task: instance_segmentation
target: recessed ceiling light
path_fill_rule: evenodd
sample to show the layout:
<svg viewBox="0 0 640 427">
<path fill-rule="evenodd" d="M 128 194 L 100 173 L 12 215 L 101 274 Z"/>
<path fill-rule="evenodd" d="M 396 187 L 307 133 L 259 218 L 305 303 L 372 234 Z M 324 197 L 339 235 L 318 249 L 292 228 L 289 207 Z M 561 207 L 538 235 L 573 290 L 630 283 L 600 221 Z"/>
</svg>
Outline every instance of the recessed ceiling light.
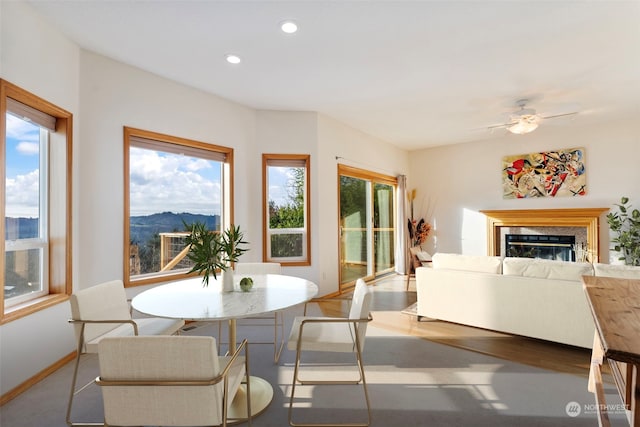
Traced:
<svg viewBox="0 0 640 427">
<path fill-rule="evenodd" d="M 294 21 L 288 20 L 281 23 L 281 30 L 286 33 L 288 34 L 292 34 L 296 32 L 297 32 L 298 28 L 297 24 Z"/>
<path fill-rule="evenodd" d="M 225 58 L 226 58 L 226 61 L 232 64 L 238 64 L 241 62 L 241 58 L 239 56 L 232 54 L 227 54 Z"/>
</svg>

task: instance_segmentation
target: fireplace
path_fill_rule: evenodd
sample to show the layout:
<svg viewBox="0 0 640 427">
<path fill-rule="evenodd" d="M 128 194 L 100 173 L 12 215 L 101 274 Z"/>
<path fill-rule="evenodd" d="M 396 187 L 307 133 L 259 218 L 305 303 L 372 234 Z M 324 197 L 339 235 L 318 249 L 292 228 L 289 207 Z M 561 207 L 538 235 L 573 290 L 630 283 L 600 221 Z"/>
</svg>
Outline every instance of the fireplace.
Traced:
<svg viewBox="0 0 640 427">
<path fill-rule="evenodd" d="M 573 209 L 539 209 L 517 210 L 480 210 L 487 217 L 488 255 L 505 256 L 504 234 L 567 235 L 577 235 L 573 232 L 569 233 L 565 232 L 565 228 L 580 228 L 584 234 L 583 238 L 576 239 L 576 247 L 580 248 L 581 255 L 575 254 L 576 259 L 592 262 L 600 262 L 599 246 L 599 221 L 608 210 L 608 208 L 577 208 Z"/>
<path fill-rule="evenodd" d="M 505 248 L 506 256 L 513 257 L 520 257 L 545 259 L 567 261 L 575 261 L 576 259 L 574 248 L 576 241 L 575 235 L 540 235 L 518 234 L 506 234 L 505 239 Z"/>
</svg>

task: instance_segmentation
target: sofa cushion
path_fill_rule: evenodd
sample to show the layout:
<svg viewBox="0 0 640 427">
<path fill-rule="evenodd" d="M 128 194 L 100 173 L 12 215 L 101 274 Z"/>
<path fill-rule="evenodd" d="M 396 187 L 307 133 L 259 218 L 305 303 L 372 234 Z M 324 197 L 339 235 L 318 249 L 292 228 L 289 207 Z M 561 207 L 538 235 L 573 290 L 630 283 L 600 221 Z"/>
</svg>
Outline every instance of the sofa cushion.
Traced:
<svg viewBox="0 0 640 427">
<path fill-rule="evenodd" d="M 580 281 L 582 276 L 593 276 L 593 268 L 591 264 L 587 263 L 563 261 L 513 257 L 506 257 L 503 261 L 503 275 L 530 277 L 548 279 L 574 281 Z"/>
<path fill-rule="evenodd" d="M 432 256 L 432 267 L 436 269 L 452 269 L 456 270 L 478 272 L 500 274 L 502 269 L 502 261 L 500 257 L 494 256 L 479 256 L 443 253 L 437 253 Z"/>
<path fill-rule="evenodd" d="M 637 266 L 621 265 L 604 264 L 596 263 L 594 266 L 596 276 L 613 277 L 619 278 L 640 279 L 640 267 Z"/>
</svg>

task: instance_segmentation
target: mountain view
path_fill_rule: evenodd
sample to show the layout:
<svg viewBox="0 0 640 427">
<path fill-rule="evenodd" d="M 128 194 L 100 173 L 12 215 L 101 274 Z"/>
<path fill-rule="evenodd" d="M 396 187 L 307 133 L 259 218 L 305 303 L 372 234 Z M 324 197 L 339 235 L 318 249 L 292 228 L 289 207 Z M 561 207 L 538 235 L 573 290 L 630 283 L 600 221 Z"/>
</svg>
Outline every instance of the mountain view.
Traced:
<svg viewBox="0 0 640 427">
<path fill-rule="evenodd" d="M 130 218 L 130 239 L 132 243 L 139 244 L 144 244 L 150 241 L 156 235 L 160 232 L 185 231 L 185 227 L 182 220 L 188 224 L 198 221 L 205 223 L 209 229 L 215 230 L 220 228 L 220 215 L 206 215 L 187 213 L 182 213 L 178 214 L 170 212 L 164 212 L 143 216 L 134 216 Z M 38 237 L 38 218 L 20 218 L 5 217 L 5 240 L 14 240 Z"/>
<path fill-rule="evenodd" d="M 130 241 L 135 244 L 145 244 L 160 232 L 178 232 L 185 231 L 185 227 L 183 221 L 189 224 L 196 222 L 204 222 L 209 229 L 216 230 L 220 229 L 220 215 L 204 215 L 200 214 L 163 212 L 144 216 L 134 216 L 130 217 Z"/>
</svg>

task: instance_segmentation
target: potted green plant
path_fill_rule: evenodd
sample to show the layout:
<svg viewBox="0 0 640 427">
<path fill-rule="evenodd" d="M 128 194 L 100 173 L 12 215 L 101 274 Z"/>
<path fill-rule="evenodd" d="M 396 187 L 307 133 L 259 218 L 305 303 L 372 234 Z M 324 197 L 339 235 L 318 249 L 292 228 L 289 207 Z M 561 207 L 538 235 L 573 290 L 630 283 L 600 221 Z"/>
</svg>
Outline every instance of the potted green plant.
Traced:
<svg viewBox="0 0 640 427">
<path fill-rule="evenodd" d="M 241 246 L 248 244 L 244 239 L 244 235 L 239 226 L 232 225 L 220 234 L 208 229 L 204 222 L 195 222 L 191 224 L 185 223 L 185 227 L 189 234 L 186 238 L 186 244 L 189 248 L 187 258 L 194 264 L 189 272 L 196 272 L 203 276 L 203 286 L 208 286 L 210 276 L 217 280 L 217 272 L 221 270 L 223 278 L 223 290 L 228 291 L 233 290 L 233 275 L 232 264 L 238 261 L 239 257 L 248 250 Z"/>
<path fill-rule="evenodd" d="M 614 245 L 613 250 L 620 253 L 619 260 L 623 260 L 627 265 L 640 266 L 640 210 L 631 208 L 628 197 L 622 197 L 620 203 L 616 205 L 619 212 L 611 212 L 607 214 L 607 221 L 611 230 L 616 236 L 610 240 Z"/>
<path fill-rule="evenodd" d="M 233 224 L 221 234 L 221 239 L 222 255 L 223 261 L 226 267 L 222 270 L 223 288 L 224 291 L 232 291 L 234 287 L 234 281 L 233 263 L 237 262 L 239 258 L 247 249 L 242 248 L 241 245 L 249 244 L 244 239 L 244 233 L 240 231 L 240 226 L 235 227 Z"/>
</svg>

